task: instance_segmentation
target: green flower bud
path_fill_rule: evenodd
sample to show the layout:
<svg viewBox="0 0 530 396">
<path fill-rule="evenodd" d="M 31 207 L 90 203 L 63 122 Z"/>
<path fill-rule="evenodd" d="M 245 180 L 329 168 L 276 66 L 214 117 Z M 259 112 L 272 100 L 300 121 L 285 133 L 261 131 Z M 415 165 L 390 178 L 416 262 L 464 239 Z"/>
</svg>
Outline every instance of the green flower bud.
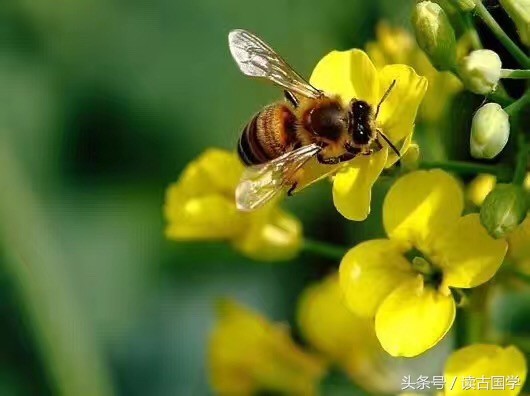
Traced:
<svg viewBox="0 0 530 396">
<path fill-rule="evenodd" d="M 456 61 L 456 42 L 455 33 L 451 24 L 444 10 L 436 3 L 429 1 L 422 1 L 416 5 L 412 20 L 418 44 L 423 51 L 427 54 L 432 64 L 439 70 L 450 70 L 454 68 Z"/>
<path fill-rule="evenodd" d="M 490 194 L 486 198 L 481 208 L 480 215 L 481 222 L 491 236 L 495 238 L 499 238 L 514 230 L 525 219 L 528 209 L 526 196 L 522 187 L 511 184 L 498 184 Z"/>
<path fill-rule="evenodd" d="M 475 50 L 461 60 L 458 66 L 458 72 L 467 89 L 478 94 L 486 95 L 495 90 L 501 77 L 502 62 L 498 54 L 490 50 Z"/>
<path fill-rule="evenodd" d="M 501 4 L 506 11 L 513 20 L 517 28 L 521 41 L 526 45 L 530 46 L 530 0 L 500 0 Z"/>
<path fill-rule="evenodd" d="M 473 117 L 470 140 L 471 155 L 475 158 L 480 159 L 491 159 L 498 155 L 504 148 L 508 141 L 510 130 L 509 116 L 498 103 L 488 103 L 480 108 Z"/>
<path fill-rule="evenodd" d="M 462 11 L 466 12 L 470 11 L 474 9 L 476 5 L 475 0 L 454 0 L 454 2 Z"/>
</svg>

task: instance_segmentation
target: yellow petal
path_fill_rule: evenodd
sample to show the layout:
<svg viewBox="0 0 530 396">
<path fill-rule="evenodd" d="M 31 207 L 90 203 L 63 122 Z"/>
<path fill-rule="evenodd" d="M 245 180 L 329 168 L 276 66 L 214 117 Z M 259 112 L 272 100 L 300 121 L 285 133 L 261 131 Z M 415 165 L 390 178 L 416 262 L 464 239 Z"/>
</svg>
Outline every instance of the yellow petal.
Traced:
<svg viewBox="0 0 530 396">
<path fill-rule="evenodd" d="M 254 395 L 261 391 L 282 394 L 312 395 L 316 393 L 317 385 L 325 370 L 324 366 L 320 360 L 300 349 L 293 341 L 285 326 L 273 324 L 261 316 L 231 301 L 226 301 L 220 307 L 220 315 L 219 320 L 211 335 L 208 351 L 210 378 L 213 387 L 217 394 L 226 395 Z"/>
<path fill-rule="evenodd" d="M 311 286 L 304 291 L 299 301 L 297 314 L 299 326 L 305 339 L 315 348 L 336 362 L 347 365 L 357 359 L 362 350 L 365 357 L 369 355 L 368 350 L 370 350 L 375 354 L 380 351 L 379 344 L 375 336 L 372 319 L 359 317 L 348 309 L 344 300 L 344 296 L 339 284 L 338 276 L 334 274 L 321 282 Z"/>
<path fill-rule="evenodd" d="M 394 151 L 389 148 L 389 153 L 385 168 L 389 168 L 395 164 L 398 160 L 402 160 L 401 165 L 405 167 L 412 162 L 417 160 L 419 157 L 419 146 L 416 144 L 412 144 L 413 133 L 408 134 L 402 143 L 397 145 L 397 149 L 400 153 L 399 157 Z M 388 146 L 386 142 L 382 141 L 381 142 L 384 146 Z M 416 154 L 416 159 L 411 158 Z"/>
<path fill-rule="evenodd" d="M 388 236 L 392 239 L 400 241 L 408 246 L 412 245 L 426 253 L 429 247 L 429 237 L 437 235 L 458 220 L 463 209 L 464 202 L 462 189 L 456 180 L 450 175 L 440 170 L 418 171 L 412 172 L 399 179 L 391 188 L 385 198 L 383 209 L 383 223 Z"/>
<path fill-rule="evenodd" d="M 329 94 L 339 95 L 346 105 L 353 98 L 364 100 L 371 104 L 376 104 L 379 91 L 379 86 L 376 69 L 367 54 L 360 50 L 355 49 L 346 51 L 334 51 L 328 54 L 321 59 L 315 68 L 310 79 L 311 84 Z"/>
<path fill-rule="evenodd" d="M 341 287 L 344 293 L 347 304 L 354 313 L 363 316 L 373 316 L 381 303 L 394 289 L 402 283 L 415 277 L 410 264 L 403 255 L 397 244 L 389 240 L 380 239 L 363 242 L 350 250 L 342 259 L 339 270 Z"/>
<path fill-rule="evenodd" d="M 432 245 L 433 253 L 430 257 L 433 262 L 443 269 L 443 285 L 461 288 L 471 288 L 486 282 L 494 276 L 504 259 L 507 249 L 507 243 L 501 239 L 495 239 L 490 236 L 480 222 L 479 214 L 471 214 L 461 218 L 452 226 L 434 240 Z"/>
<path fill-rule="evenodd" d="M 188 196 L 196 196 L 206 194 L 211 192 L 224 194 L 231 197 L 234 195 L 235 188 L 238 183 L 243 171 L 243 166 L 235 153 L 220 149 L 214 148 L 209 148 L 197 158 L 188 164 L 182 173 L 177 183 L 175 183 L 181 187 L 181 191 Z"/>
<path fill-rule="evenodd" d="M 279 261 L 292 259 L 299 253 L 301 245 L 302 235 L 302 227 L 300 222 L 294 217 L 286 212 L 276 208 L 264 208 L 260 211 L 252 213 L 248 224 L 233 241 L 234 247 L 248 257 L 262 261 Z"/>
<path fill-rule="evenodd" d="M 203 240 L 226 239 L 240 232 L 244 224 L 244 214 L 238 211 L 232 201 L 221 195 L 217 194 L 212 194 L 207 196 L 187 199 L 181 197 L 185 194 L 179 193 L 179 189 L 175 186 L 170 188 L 165 206 L 165 212 L 168 223 L 166 227 L 166 235 L 169 239 L 180 240 Z"/>
<path fill-rule="evenodd" d="M 245 216 L 236 210 L 234 199 L 234 190 L 244 169 L 234 153 L 218 149 L 208 149 L 184 169 L 178 181 L 170 186 L 167 191 L 164 207 L 164 213 L 167 221 L 166 234 L 168 238 L 179 240 L 210 239 L 227 239 L 238 233 L 242 228 Z"/>
<path fill-rule="evenodd" d="M 446 296 L 425 285 L 422 277 L 418 275 L 417 278 L 403 284 L 395 290 L 383 301 L 378 310 L 375 319 L 376 334 L 383 348 L 392 356 L 412 357 L 421 354 L 435 345 L 441 340 L 450 328 L 454 320 L 455 314 L 455 303 L 452 296 Z"/>
<path fill-rule="evenodd" d="M 398 364 L 401 368 L 403 362 L 390 360 L 388 355 L 381 347 L 374 330 L 373 318 L 359 317 L 346 307 L 343 294 L 336 273 L 322 281 L 307 288 L 303 293 L 299 301 L 297 315 L 298 321 L 303 337 L 310 345 L 346 372 L 355 383 L 361 386 L 371 394 L 379 394 L 388 393 L 395 389 L 396 383 L 393 375 Z"/>
<path fill-rule="evenodd" d="M 524 355 L 514 346 L 503 348 L 497 345 L 485 344 L 474 344 L 453 352 L 446 362 L 444 373 L 446 382 L 445 395 L 450 396 L 459 396 L 479 394 L 484 395 L 491 395 L 514 396 L 520 393 L 526 377 L 527 369 Z"/>
<path fill-rule="evenodd" d="M 350 161 L 347 166 L 343 169 L 334 177 L 333 184 L 333 198 L 334 204 L 338 211 L 345 217 L 350 220 L 359 221 L 365 220 L 370 212 L 371 190 L 373 185 L 381 173 L 387 160 L 388 154 L 388 150 L 384 147 L 383 149 L 371 155 L 365 156 L 359 156 Z"/>
<path fill-rule="evenodd" d="M 495 186 L 497 181 L 495 176 L 488 174 L 480 174 L 471 181 L 468 186 L 466 190 L 466 195 L 467 199 L 471 201 L 475 206 L 481 206 L 485 199 L 488 194 L 492 191 Z"/>
<path fill-rule="evenodd" d="M 379 88 L 379 98 L 382 98 L 387 89 L 391 86 L 392 82 L 396 80 L 396 84 L 389 95 L 382 104 L 377 123 L 384 133 L 395 143 L 399 142 L 403 139 L 412 134 L 417 112 L 427 89 L 428 83 L 426 78 L 418 75 L 411 67 L 404 65 L 388 65 L 381 69 L 379 76 L 380 81 Z"/>
</svg>

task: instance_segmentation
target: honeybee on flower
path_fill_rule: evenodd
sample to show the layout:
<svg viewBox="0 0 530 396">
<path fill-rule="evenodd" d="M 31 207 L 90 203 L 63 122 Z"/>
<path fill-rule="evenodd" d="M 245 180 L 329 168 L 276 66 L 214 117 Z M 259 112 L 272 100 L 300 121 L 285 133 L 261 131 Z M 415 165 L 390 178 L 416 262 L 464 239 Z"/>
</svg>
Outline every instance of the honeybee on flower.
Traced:
<svg viewBox="0 0 530 396">
<path fill-rule="evenodd" d="M 268 106 L 256 115 L 245 128 L 238 144 L 239 156 L 248 167 L 236 191 L 237 206 L 243 210 L 252 210 L 261 206 L 281 193 L 291 194 L 330 174 L 335 174 L 333 195 L 335 205 L 341 214 L 352 220 L 364 220 L 369 213 L 370 189 L 384 167 L 392 166 L 409 147 L 418 107 L 427 88 L 427 80 L 417 75 L 410 67 L 402 65 L 387 66 L 378 71 L 365 53 L 359 50 L 330 53 L 319 62 L 308 82 L 291 68 L 271 47 L 256 36 L 244 30 L 233 30 L 229 36 L 230 50 L 240 69 L 245 75 L 264 78 L 284 88 L 286 101 Z"/>
</svg>

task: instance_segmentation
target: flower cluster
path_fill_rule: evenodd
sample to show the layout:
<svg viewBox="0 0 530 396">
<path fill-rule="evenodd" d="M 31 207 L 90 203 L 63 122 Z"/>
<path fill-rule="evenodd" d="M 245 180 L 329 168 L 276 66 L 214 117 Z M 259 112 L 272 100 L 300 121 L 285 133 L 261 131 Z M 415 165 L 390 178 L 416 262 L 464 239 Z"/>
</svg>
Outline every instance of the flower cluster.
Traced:
<svg viewBox="0 0 530 396">
<path fill-rule="evenodd" d="M 242 254 L 255 259 L 268 261 L 287 260 L 295 256 L 300 248 L 302 228 L 298 220 L 288 213 L 280 209 L 274 203 L 252 213 L 244 213 L 237 210 L 234 198 L 234 191 L 243 172 L 243 166 L 234 153 L 218 149 L 209 149 L 188 165 L 177 182 L 168 188 L 164 210 L 167 221 L 166 236 L 171 239 L 181 241 L 229 241 Z"/>
<path fill-rule="evenodd" d="M 356 246 L 345 255 L 340 266 L 341 284 L 350 308 L 360 315 L 375 316 L 375 327 L 377 335 L 384 349 L 393 356 L 415 356 L 430 348 L 442 339 L 453 323 L 455 315 L 454 289 L 472 288 L 484 283 L 493 277 L 503 261 L 507 247 L 505 241 L 492 239 L 483 227 L 477 214 L 461 215 L 464 204 L 463 193 L 457 181 L 445 172 L 434 170 L 412 172 L 398 180 L 392 187 L 386 197 L 383 208 L 383 221 L 388 238 L 364 242 Z"/>
</svg>

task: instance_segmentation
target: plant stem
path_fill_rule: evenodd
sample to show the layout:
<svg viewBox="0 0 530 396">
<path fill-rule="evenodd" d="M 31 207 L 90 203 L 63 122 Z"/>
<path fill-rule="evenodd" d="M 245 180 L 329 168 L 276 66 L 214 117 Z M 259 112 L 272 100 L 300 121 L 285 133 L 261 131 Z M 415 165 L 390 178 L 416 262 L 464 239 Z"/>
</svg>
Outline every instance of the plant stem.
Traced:
<svg viewBox="0 0 530 396">
<path fill-rule="evenodd" d="M 486 95 L 487 98 L 501 105 L 502 106 L 508 106 L 514 103 L 514 99 L 513 99 L 505 93 L 503 93 L 499 91 L 500 87 L 500 84 L 496 91 L 490 93 L 490 94 Z"/>
<path fill-rule="evenodd" d="M 303 242 L 303 251 L 334 260 L 341 260 L 346 253 L 348 249 L 345 247 L 311 239 L 305 238 Z"/>
<path fill-rule="evenodd" d="M 526 144 L 524 135 L 520 132 L 517 137 L 518 139 L 518 150 L 516 158 L 516 164 L 513 177 L 513 184 L 521 186 L 523 185 L 526 177 L 529 155 L 529 149 Z"/>
<path fill-rule="evenodd" d="M 502 69 L 501 72 L 501 78 L 514 79 L 530 79 L 530 70 L 510 69 Z"/>
<path fill-rule="evenodd" d="M 475 50 L 484 48 L 479 35 L 475 27 L 472 19 L 471 14 L 467 13 L 464 17 L 465 25 L 467 29 L 467 34 L 469 34 L 471 39 L 472 45 Z"/>
<path fill-rule="evenodd" d="M 516 278 L 530 285 L 530 275 L 523 273 L 513 267 L 509 269 L 510 274 L 514 276 Z"/>
<path fill-rule="evenodd" d="M 512 117 L 516 116 L 520 111 L 528 105 L 530 104 L 530 89 L 525 92 L 526 93 L 513 103 L 503 109 L 509 114 L 511 118 Z"/>
<path fill-rule="evenodd" d="M 483 173 L 495 175 L 498 178 L 504 180 L 511 175 L 511 171 L 508 167 L 501 165 L 493 165 L 481 164 L 459 161 L 435 161 L 431 162 L 420 162 L 420 168 L 425 169 L 435 169 L 437 168 L 456 173 L 460 175 L 474 175 Z"/>
<path fill-rule="evenodd" d="M 520 64 L 522 66 L 526 68 L 530 68 L 530 59 L 511 39 L 504 31 L 489 12 L 482 2 L 482 0 L 475 0 L 476 5 L 475 10 L 479 16 L 490 29 L 498 39 L 504 46 Z"/>
<path fill-rule="evenodd" d="M 2 263 L 10 280 L 15 287 L 20 304 L 27 319 L 45 368 L 52 384 L 52 393 L 58 395 L 82 395 L 107 396 L 113 393 L 110 377 L 98 344 L 75 292 L 68 271 L 69 264 L 65 259 L 54 237 L 46 214 L 34 193 L 30 182 L 22 170 L 5 136 L 0 141 L 0 185 L 2 192 L 0 196 L 0 240 L 5 258 Z"/>
</svg>

